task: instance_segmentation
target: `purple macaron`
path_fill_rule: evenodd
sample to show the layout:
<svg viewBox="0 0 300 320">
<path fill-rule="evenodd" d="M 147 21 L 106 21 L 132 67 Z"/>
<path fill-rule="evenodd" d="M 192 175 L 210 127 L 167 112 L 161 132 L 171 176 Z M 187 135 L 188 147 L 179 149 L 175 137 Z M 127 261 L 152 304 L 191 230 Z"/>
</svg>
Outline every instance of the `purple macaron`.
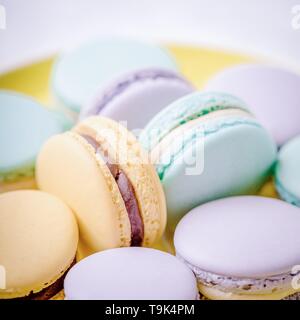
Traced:
<svg viewBox="0 0 300 320">
<path fill-rule="evenodd" d="M 142 129 L 152 117 L 167 105 L 177 99 L 194 91 L 196 89 L 187 80 L 175 72 L 165 69 L 152 68 L 150 69 L 143 69 L 125 74 L 118 78 L 113 80 L 110 84 L 105 87 L 100 87 L 91 102 L 82 109 L 80 116 L 81 120 L 89 116 L 100 114 L 118 121 L 126 122 L 128 129 Z"/>
<path fill-rule="evenodd" d="M 300 77 L 298 74 L 285 70 L 279 68 L 256 64 L 250 64 L 235 66 L 224 70 L 216 75 L 207 82 L 205 89 L 209 91 L 223 91 L 234 95 L 240 98 L 246 102 L 251 110 L 262 124 L 270 131 L 279 146 L 300 133 Z"/>
</svg>

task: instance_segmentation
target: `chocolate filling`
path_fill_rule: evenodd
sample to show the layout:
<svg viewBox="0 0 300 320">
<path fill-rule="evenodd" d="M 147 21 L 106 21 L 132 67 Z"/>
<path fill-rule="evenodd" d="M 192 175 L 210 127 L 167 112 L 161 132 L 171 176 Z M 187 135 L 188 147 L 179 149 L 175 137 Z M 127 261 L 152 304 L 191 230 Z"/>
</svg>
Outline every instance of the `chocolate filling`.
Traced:
<svg viewBox="0 0 300 320">
<path fill-rule="evenodd" d="M 48 300 L 55 296 L 57 294 L 63 289 L 64 281 L 65 278 L 68 272 L 76 262 L 75 258 L 72 263 L 68 269 L 64 272 L 62 276 L 49 286 L 40 291 L 35 293 L 31 291 L 27 296 L 9 299 L 12 300 Z"/>
<path fill-rule="evenodd" d="M 101 146 L 96 140 L 91 137 L 87 135 L 80 135 L 95 149 L 96 153 L 100 153 L 110 171 L 116 182 L 118 186 L 120 193 L 125 204 L 126 209 L 129 219 L 131 227 L 131 246 L 141 246 L 143 241 L 144 233 L 144 228 L 138 204 L 133 187 L 131 183 L 124 172 L 120 168 L 117 164 L 113 164 L 107 155 L 101 152 Z"/>
</svg>

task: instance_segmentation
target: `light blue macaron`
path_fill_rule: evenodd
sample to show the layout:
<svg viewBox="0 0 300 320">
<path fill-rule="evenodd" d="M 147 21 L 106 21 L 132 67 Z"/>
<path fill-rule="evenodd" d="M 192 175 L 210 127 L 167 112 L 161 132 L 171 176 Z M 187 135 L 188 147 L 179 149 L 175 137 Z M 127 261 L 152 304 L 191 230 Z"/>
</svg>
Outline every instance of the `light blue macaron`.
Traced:
<svg viewBox="0 0 300 320">
<path fill-rule="evenodd" d="M 0 91 L 0 183 L 11 182 L 15 182 L 22 178 L 29 177 L 33 177 L 36 157 L 43 143 L 51 136 L 61 132 L 68 127 L 67 123 L 62 116 L 46 109 L 36 101 L 26 96 L 12 92 L 6 91 Z"/>
<path fill-rule="evenodd" d="M 276 188 L 282 199 L 290 203 L 300 207 L 300 136 L 297 136 L 290 141 L 282 147 L 279 153 L 278 160 L 276 167 L 275 174 L 275 178 Z"/>
<path fill-rule="evenodd" d="M 142 133 L 139 139 L 145 148 L 151 151 L 151 159 L 155 164 L 163 185 L 166 195 L 169 218 L 174 218 L 176 223 L 179 218 L 197 205 L 216 199 L 233 195 L 250 194 L 256 193 L 271 173 L 276 159 L 276 145 L 268 133 L 249 112 L 246 105 L 240 99 L 227 94 L 212 92 L 196 92 L 181 98 L 167 107 L 153 118 Z"/>
<path fill-rule="evenodd" d="M 144 68 L 149 68 L 153 67 L 164 68 L 171 70 L 177 70 L 175 60 L 169 55 L 167 51 L 157 46 L 152 45 L 132 40 L 115 38 L 117 39 L 101 39 L 84 44 L 71 52 L 65 53 L 58 57 L 53 68 L 51 83 L 53 93 L 58 102 L 76 112 L 79 112 L 82 106 L 85 105 L 97 90 L 115 78 L 125 73 Z"/>
</svg>

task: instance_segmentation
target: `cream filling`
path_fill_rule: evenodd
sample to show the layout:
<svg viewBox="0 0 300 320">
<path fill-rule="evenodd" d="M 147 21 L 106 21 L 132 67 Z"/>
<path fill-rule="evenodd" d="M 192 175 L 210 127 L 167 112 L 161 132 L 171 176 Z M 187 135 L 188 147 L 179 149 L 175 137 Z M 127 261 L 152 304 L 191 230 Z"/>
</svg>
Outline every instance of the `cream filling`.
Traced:
<svg viewBox="0 0 300 320">
<path fill-rule="evenodd" d="M 174 146 L 174 142 L 176 142 L 183 138 L 186 132 L 191 130 L 196 129 L 200 131 L 202 124 L 203 126 L 210 121 L 215 120 L 230 119 L 234 117 L 239 118 L 244 118 L 247 120 L 254 118 L 250 113 L 244 110 L 240 109 L 233 108 L 229 109 L 217 110 L 202 116 L 196 119 L 189 121 L 184 124 L 179 126 L 173 130 L 168 134 L 152 149 L 151 154 L 151 163 L 159 164 L 161 156 L 166 153 L 170 152 Z"/>
<path fill-rule="evenodd" d="M 230 292 L 225 292 L 216 288 L 206 286 L 206 285 L 202 284 L 198 284 L 198 288 L 201 294 L 205 296 L 207 298 L 211 300 L 281 300 L 295 293 L 300 291 L 298 289 L 298 291 L 291 288 L 288 290 L 277 292 L 270 293 L 266 294 L 241 294 Z"/>
<path fill-rule="evenodd" d="M 242 295 L 272 295 L 276 294 L 286 296 L 294 293 L 298 291 L 298 289 L 293 289 L 292 286 L 293 279 L 297 279 L 300 275 L 300 271 L 296 273 L 289 272 L 264 278 L 265 279 L 253 278 L 243 278 L 220 275 L 202 270 L 186 261 L 179 254 L 175 255 L 186 264 L 187 264 L 194 273 L 200 286 L 204 286 L 206 288 L 211 288 L 220 291 L 225 295 L 229 294 Z"/>
</svg>

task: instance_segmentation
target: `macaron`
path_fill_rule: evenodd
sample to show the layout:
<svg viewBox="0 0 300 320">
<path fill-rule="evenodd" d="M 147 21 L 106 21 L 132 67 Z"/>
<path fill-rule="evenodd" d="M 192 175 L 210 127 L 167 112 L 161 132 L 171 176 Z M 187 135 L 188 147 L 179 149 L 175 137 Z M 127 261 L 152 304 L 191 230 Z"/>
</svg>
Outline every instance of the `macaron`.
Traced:
<svg viewBox="0 0 300 320">
<path fill-rule="evenodd" d="M 58 198 L 43 192 L 35 190 L 21 190 L 0 194 L 0 264 L 4 280 L 0 289 L 0 299 L 48 300 L 53 298 L 60 293 L 63 288 L 63 281 L 67 271 L 74 263 L 78 240 L 78 230 L 75 218 L 71 210 Z"/>
<path fill-rule="evenodd" d="M 160 68 L 154 68 L 150 69 L 143 69 L 127 73 L 116 79 L 107 86 L 101 86 L 93 98 L 91 103 L 88 104 L 81 110 L 80 119 L 83 119 L 89 116 L 100 114 L 113 119 L 117 121 L 121 121 L 125 122 L 128 129 L 142 129 L 154 116 L 158 112 L 172 102 L 185 95 L 189 94 L 195 90 L 191 83 L 175 72 L 170 70 Z"/>
<path fill-rule="evenodd" d="M 64 285 L 65 295 L 67 300 L 196 300 L 198 296 L 197 284 L 194 274 L 187 266 L 172 255 L 161 251 L 148 248 L 116 248 L 97 253 L 90 256 L 81 261 L 72 268 L 65 279 Z"/>
<path fill-rule="evenodd" d="M 247 109 L 246 105 L 239 99 L 231 95 L 213 92 L 195 92 L 176 101 L 168 106 L 154 117 L 145 128 L 140 137 L 141 142 L 145 148 L 151 152 L 151 159 L 155 164 L 165 192 L 170 223 L 178 221 L 180 217 L 196 206 L 209 201 L 228 196 L 252 193 L 256 193 L 271 173 L 276 157 L 276 146 L 271 137 Z"/>
<path fill-rule="evenodd" d="M 152 164 L 148 161 L 148 157 L 134 136 L 124 127 L 110 119 L 98 116 L 89 118 L 79 124 L 71 131 L 56 136 L 49 139 L 42 148 L 37 161 L 37 182 L 40 189 L 58 196 L 73 209 L 77 217 L 80 232 L 79 253 L 81 257 L 109 248 L 132 246 L 150 246 L 160 239 L 166 225 L 166 207 L 164 194 L 158 177 Z"/>
<path fill-rule="evenodd" d="M 62 116 L 46 109 L 40 104 L 27 96 L 12 92 L 0 90 L 0 148 L 1 152 L 0 161 L 0 193 L 17 189 L 24 189 L 35 188 L 34 173 L 36 157 L 42 144 L 51 136 L 63 132 L 67 124 Z"/>
<path fill-rule="evenodd" d="M 176 229 L 174 239 L 177 257 L 188 265 L 197 277 L 199 290 L 202 297 L 214 300 L 300 300 L 300 288 L 299 284 L 300 268 L 300 239 L 299 235 L 300 221 L 300 209 L 281 200 L 254 196 L 243 196 L 223 199 L 205 204 L 194 209 L 181 220 Z"/>
<path fill-rule="evenodd" d="M 276 188 L 281 198 L 286 201 L 299 207 L 300 207 L 300 172 L 299 168 L 300 160 L 300 134 L 287 143 L 280 149 L 278 157 L 278 161 L 276 166 L 275 175 L 275 180 Z"/>
<path fill-rule="evenodd" d="M 292 72 L 280 68 L 258 64 L 247 64 L 245 65 L 239 65 L 232 67 L 218 73 L 210 79 L 208 81 L 205 86 L 205 90 L 226 92 L 235 95 L 245 101 L 248 105 L 251 111 L 273 136 L 276 142 L 279 146 L 283 144 L 300 133 L 300 107 L 299 103 L 300 99 L 300 76 Z"/>
<path fill-rule="evenodd" d="M 51 88 L 54 96 L 59 104 L 63 105 L 76 112 L 79 112 L 82 106 L 87 103 L 100 86 L 105 85 L 114 78 L 128 72 L 143 68 L 159 67 L 174 70 L 178 69 L 174 60 L 167 51 L 157 46 L 133 40 L 127 39 L 111 38 L 113 39 L 100 39 L 83 44 L 77 48 L 69 52 L 61 53 L 55 62 L 51 78 Z"/>
</svg>

